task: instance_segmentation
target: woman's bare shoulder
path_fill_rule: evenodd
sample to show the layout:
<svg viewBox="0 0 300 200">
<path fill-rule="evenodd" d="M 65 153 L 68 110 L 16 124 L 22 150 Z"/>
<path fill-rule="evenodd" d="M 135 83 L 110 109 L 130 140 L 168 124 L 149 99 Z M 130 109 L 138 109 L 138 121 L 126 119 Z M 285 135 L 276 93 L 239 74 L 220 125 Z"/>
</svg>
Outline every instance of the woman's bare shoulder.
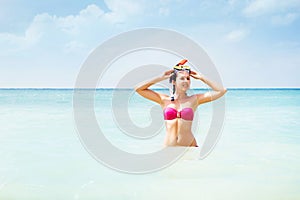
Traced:
<svg viewBox="0 0 300 200">
<path fill-rule="evenodd" d="M 164 94 L 160 94 L 163 95 L 161 97 L 164 104 L 165 105 L 169 103 L 171 99 L 169 95 Z"/>
<path fill-rule="evenodd" d="M 200 94 L 194 94 L 190 96 L 189 97 L 189 101 L 193 108 L 194 107 L 196 109 L 198 105 L 197 101 L 198 97 L 196 97 Z"/>
</svg>

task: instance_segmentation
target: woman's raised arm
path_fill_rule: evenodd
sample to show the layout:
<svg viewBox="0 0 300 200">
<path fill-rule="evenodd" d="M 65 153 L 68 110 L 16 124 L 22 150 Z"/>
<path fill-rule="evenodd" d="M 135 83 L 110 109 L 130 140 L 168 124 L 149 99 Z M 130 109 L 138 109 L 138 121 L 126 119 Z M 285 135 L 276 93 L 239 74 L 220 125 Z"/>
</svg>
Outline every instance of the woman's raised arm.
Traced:
<svg viewBox="0 0 300 200">
<path fill-rule="evenodd" d="M 146 98 L 159 104 L 162 104 L 162 99 L 167 96 L 167 95 L 159 93 L 149 89 L 150 86 L 164 80 L 169 78 L 172 74 L 174 70 L 168 70 L 170 71 L 166 71 L 162 76 L 158 77 L 155 78 L 149 81 L 144 82 L 135 87 L 135 91 L 139 94 L 145 98 Z"/>
<path fill-rule="evenodd" d="M 197 99 L 198 105 L 204 103 L 212 101 L 217 99 L 223 96 L 227 91 L 227 89 L 219 85 L 208 79 L 201 74 L 198 73 L 192 70 L 190 76 L 194 78 L 195 79 L 200 80 L 209 86 L 214 91 L 209 91 L 203 94 L 197 94 Z"/>
</svg>

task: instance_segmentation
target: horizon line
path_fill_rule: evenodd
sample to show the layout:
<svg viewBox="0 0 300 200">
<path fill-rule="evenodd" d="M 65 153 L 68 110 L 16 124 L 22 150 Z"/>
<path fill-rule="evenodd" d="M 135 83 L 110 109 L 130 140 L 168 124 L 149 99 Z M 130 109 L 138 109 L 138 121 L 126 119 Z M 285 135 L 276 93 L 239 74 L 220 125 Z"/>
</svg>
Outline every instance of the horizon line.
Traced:
<svg viewBox="0 0 300 200">
<path fill-rule="evenodd" d="M 19 90 L 25 89 L 32 90 L 71 90 L 79 89 L 81 90 L 85 89 L 90 90 L 95 90 L 93 89 L 100 90 L 114 90 L 112 89 L 121 90 L 130 90 L 135 88 L 115 88 L 111 87 L 95 88 L 83 88 L 65 87 L 67 88 L 59 87 L 44 87 L 46 88 L 38 87 L 11 87 L 1 88 L 0 86 L 0 90 L 10 90 L 8 89 L 14 90 L 12 89 Z M 249 89 L 287 89 L 300 89 L 300 87 L 227 87 L 228 90 Z M 169 88 L 156 88 L 152 87 L 151 89 L 160 90 L 166 90 Z M 209 88 L 200 87 L 198 88 L 191 88 L 191 90 L 196 89 L 198 89 L 205 90 Z"/>
</svg>

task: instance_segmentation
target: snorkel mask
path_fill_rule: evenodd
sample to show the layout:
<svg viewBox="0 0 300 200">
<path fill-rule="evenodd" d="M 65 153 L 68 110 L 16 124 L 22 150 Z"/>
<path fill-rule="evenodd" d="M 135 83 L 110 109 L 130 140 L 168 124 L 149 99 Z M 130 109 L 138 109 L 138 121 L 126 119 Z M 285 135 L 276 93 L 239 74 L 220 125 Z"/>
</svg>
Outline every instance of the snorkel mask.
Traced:
<svg viewBox="0 0 300 200">
<path fill-rule="evenodd" d="M 172 76 L 170 77 L 169 81 L 171 84 L 174 79 L 174 81 L 176 80 L 176 76 L 177 72 L 182 71 L 186 71 L 190 74 L 191 72 L 190 67 L 185 65 L 184 64 L 189 61 L 185 59 L 184 59 L 182 60 L 177 64 L 173 67 L 174 71 Z"/>
<path fill-rule="evenodd" d="M 182 71 L 187 71 L 190 75 L 191 71 L 191 70 L 189 66 L 183 65 L 187 62 L 189 61 L 185 59 L 182 60 L 177 64 L 173 67 L 174 71 L 172 76 L 170 77 L 169 81 L 171 84 L 173 80 L 174 81 L 176 80 L 177 72 Z M 175 87 L 175 85 L 173 85 L 173 90 L 171 98 L 171 101 L 174 101 Z"/>
</svg>

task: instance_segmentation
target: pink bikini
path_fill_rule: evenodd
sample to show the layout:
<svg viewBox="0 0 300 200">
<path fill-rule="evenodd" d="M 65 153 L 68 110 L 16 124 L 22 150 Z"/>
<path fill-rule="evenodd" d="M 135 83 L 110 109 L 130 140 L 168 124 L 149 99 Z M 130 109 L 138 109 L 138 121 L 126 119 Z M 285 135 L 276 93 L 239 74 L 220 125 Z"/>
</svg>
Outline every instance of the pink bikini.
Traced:
<svg viewBox="0 0 300 200">
<path fill-rule="evenodd" d="M 180 111 L 178 111 L 174 108 L 170 107 L 166 107 L 164 110 L 164 119 L 167 120 L 172 120 L 177 118 L 181 118 L 185 120 L 192 121 L 194 116 L 194 113 L 192 108 L 184 108 Z"/>
</svg>

